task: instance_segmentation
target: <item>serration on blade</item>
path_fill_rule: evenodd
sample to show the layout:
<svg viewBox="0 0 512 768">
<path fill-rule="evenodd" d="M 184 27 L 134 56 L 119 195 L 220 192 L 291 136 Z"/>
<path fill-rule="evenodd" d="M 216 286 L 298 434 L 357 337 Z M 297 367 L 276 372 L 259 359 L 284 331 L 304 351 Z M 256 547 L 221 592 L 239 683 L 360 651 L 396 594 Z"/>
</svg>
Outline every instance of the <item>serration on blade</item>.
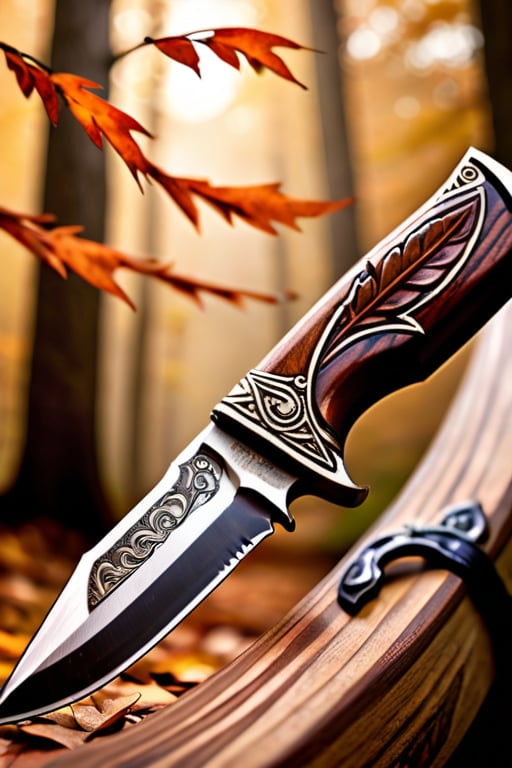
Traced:
<svg viewBox="0 0 512 768">
<path fill-rule="evenodd" d="M 261 495 L 261 472 L 258 481 L 260 490 L 243 487 L 241 479 L 248 464 L 256 455 L 251 451 L 242 459 L 244 447 L 211 425 L 183 451 L 154 489 L 92 549 L 83 555 L 73 574 L 3 688 L 0 698 L 0 723 L 27 719 L 56 709 L 83 698 L 105 684 L 138 659 L 167 634 L 222 581 L 255 546 L 274 531 L 273 519 L 279 510 Z M 294 478 L 272 468 L 274 492 L 269 487 L 269 496 L 275 495 L 277 478 L 278 494 L 284 500 Z M 228 452 L 233 449 L 227 460 L 220 457 L 219 449 Z M 237 472 L 237 455 L 242 464 Z"/>
</svg>

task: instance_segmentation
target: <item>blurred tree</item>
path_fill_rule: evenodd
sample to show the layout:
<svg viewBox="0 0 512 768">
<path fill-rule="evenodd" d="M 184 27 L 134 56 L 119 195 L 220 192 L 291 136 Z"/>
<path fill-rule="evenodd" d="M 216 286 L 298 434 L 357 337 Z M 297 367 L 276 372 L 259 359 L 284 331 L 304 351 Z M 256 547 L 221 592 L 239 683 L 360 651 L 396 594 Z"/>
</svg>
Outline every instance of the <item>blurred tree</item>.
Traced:
<svg viewBox="0 0 512 768">
<path fill-rule="evenodd" d="M 512 84 L 512 48 L 510 44 L 510 31 L 512 27 L 512 6 L 508 0 L 481 0 L 480 9 L 485 44 L 484 49 L 489 98 L 491 105 L 491 116 L 494 132 L 494 157 L 508 167 L 512 167 L 512 102 L 511 98 Z"/>
<path fill-rule="evenodd" d="M 12 524 L 19 524 L 31 519 L 45 517 L 62 522 L 69 527 L 95 539 L 106 523 L 107 509 L 98 474 L 95 445 L 95 406 L 97 383 L 97 350 L 100 292 L 72 273 L 66 282 L 50 268 L 42 266 L 39 272 L 30 376 L 26 440 L 19 473 L 13 486 L 0 502 L 1 517 Z M 51 132 L 49 140 L 43 209 L 54 212 L 61 223 L 82 222 L 88 238 L 103 241 L 106 195 L 104 154 L 85 138 L 83 130 L 64 109 L 57 130 Z M 107 84 L 110 59 L 108 35 L 109 0 L 56 0 L 52 66 L 57 71 L 76 71 L 101 84 Z"/>
<path fill-rule="evenodd" d="M 322 132 L 322 142 L 325 150 L 328 191 L 330 199 L 344 199 L 354 196 L 354 189 L 350 149 L 348 139 L 345 106 L 343 70 L 340 64 L 339 50 L 341 42 L 338 30 L 339 20 L 334 0 L 319 3 L 314 0 L 308 0 L 314 48 L 326 55 L 314 57 L 317 73 L 316 86 L 318 93 Z M 331 216 L 328 221 L 332 246 L 332 281 L 337 279 L 359 258 L 355 221 L 355 216 L 338 213 Z"/>
</svg>

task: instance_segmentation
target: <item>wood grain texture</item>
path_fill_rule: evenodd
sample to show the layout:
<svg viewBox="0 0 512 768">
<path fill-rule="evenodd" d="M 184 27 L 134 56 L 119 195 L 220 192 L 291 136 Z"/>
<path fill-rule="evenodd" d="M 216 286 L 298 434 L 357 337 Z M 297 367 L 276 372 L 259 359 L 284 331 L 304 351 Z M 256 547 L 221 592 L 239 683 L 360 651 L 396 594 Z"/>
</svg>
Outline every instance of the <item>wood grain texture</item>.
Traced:
<svg viewBox="0 0 512 768">
<path fill-rule="evenodd" d="M 470 725 L 491 686 L 495 671 L 489 635 L 458 578 L 444 571 L 422 571 L 417 561 L 409 561 L 394 569 L 380 595 L 352 619 L 339 608 L 336 600 L 338 580 L 348 558 L 375 536 L 409 523 L 439 522 L 444 506 L 470 499 L 479 500 L 490 521 L 491 533 L 485 548 L 496 561 L 510 590 L 512 583 L 512 467 L 512 351 L 510 347 L 511 305 L 498 314 L 482 335 L 473 362 L 441 430 L 418 469 L 398 497 L 358 546 L 278 624 L 231 664 L 168 707 L 129 730 L 84 747 L 50 764 L 55 767 L 161 768 L 175 766 L 201 766 L 259 768 L 274 766 L 378 767 L 444 765 Z"/>
<path fill-rule="evenodd" d="M 500 287 L 512 273 L 512 215 L 508 208 L 508 196 L 504 200 L 489 181 L 475 188 L 441 200 L 388 238 L 335 285 L 311 316 L 290 335 L 258 366 L 258 370 L 280 375 L 305 375 L 312 390 L 315 406 L 342 446 L 351 427 L 359 415 L 384 396 L 408 384 L 423 380 L 468 340 L 500 307 L 510 294 Z"/>
<path fill-rule="evenodd" d="M 241 439 L 299 479 L 294 488 L 297 494 L 311 493 L 346 506 L 356 506 L 364 500 L 364 490 L 355 486 L 347 474 L 343 461 L 345 440 L 356 419 L 379 399 L 407 385 L 424 380 L 476 333 L 509 299 L 512 273 L 512 174 L 470 149 L 443 188 L 357 263 L 317 303 L 293 329 L 213 408 L 213 417 L 225 431 Z"/>
</svg>

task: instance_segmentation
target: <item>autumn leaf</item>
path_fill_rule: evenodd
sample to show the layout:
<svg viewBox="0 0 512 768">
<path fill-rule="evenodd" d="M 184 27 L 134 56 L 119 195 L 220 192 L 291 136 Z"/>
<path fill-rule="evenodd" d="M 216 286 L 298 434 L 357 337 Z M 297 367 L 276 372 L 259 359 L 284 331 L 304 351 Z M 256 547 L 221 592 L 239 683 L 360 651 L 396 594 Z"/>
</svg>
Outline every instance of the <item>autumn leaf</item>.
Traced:
<svg viewBox="0 0 512 768">
<path fill-rule="evenodd" d="M 82 226 L 53 226 L 53 217 L 46 214 L 31 216 L 10 211 L 0 207 L 0 227 L 55 270 L 63 277 L 67 277 L 67 269 L 71 269 L 91 284 L 120 298 L 134 308 L 132 302 L 113 276 L 117 269 L 122 268 L 157 279 L 192 299 L 201 306 L 201 294 L 210 294 L 238 305 L 242 304 L 245 298 L 274 304 L 289 300 L 296 296 L 291 292 L 274 294 L 227 287 L 176 274 L 169 263 L 162 263 L 155 260 L 132 257 L 107 245 L 78 236 L 82 230 Z"/>
<path fill-rule="evenodd" d="M 62 277 L 66 277 L 66 271 L 63 265 L 53 252 L 46 227 L 53 222 L 54 218 L 51 214 L 31 215 L 16 212 L 0 207 L 0 227 L 42 260 L 58 272 Z"/>
<path fill-rule="evenodd" d="M 314 217 L 339 210 L 350 204 L 350 199 L 338 201 L 316 201 L 293 198 L 280 192 L 280 183 L 275 183 L 238 187 L 216 187 L 205 181 L 189 179 L 184 181 L 189 190 L 208 203 L 231 224 L 233 216 L 237 216 L 249 224 L 271 234 L 276 234 L 272 221 L 278 222 L 294 229 L 298 230 L 297 217 Z"/>
<path fill-rule="evenodd" d="M 102 87 L 95 82 L 67 73 L 54 73 L 51 78 L 73 115 L 82 126 L 91 140 L 101 149 L 103 135 L 124 161 L 138 182 L 137 172 L 146 174 L 148 162 L 138 144 L 132 136 L 132 132 L 137 132 L 148 137 L 152 136 L 139 122 L 129 115 L 93 93 L 89 89 L 98 89 Z"/>
<path fill-rule="evenodd" d="M 332 212 L 346 206 L 351 201 L 312 201 L 289 197 L 280 191 L 280 184 L 272 183 L 249 186 L 214 186 L 207 180 L 176 177 L 169 174 L 146 158 L 132 134 L 137 132 L 149 137 L 149 132 L 137 121 L 87 89 L 100 87 L 95 83 L 73 75 L 58 73 L 52 75 L 53 81 L 75 117 L 95 144 L 101 149 L 104 136 L 122 158 L 139 184 L 139 174 L 156 182 L 173 200 L 194 225 L 199 228 L 199 213 L 192 196 L 196 196 L 206 202 L 229 223 L 237 216 L 252 226 L 270 234 L 276 234 L 272 221 L 297 229 L 296 218 L 317 216 Z"/>
<path fill-rule="evenodd" d="M 91 733 L 110 728 L 115 723 L 122 719 L 133 707 L 140 697 L 139 693 L 132 694 L 125 696 L 117 696 L 113 698 L 102 696 L 101 692 L 91 699 L 91 703 L 78 703 L 70 706 L 77 724 L 81 729 Z"/>
<path fill-rule="evenodd" d="M 175 177 L 147 159 L 133 133 L 152 138 L 148 130 L 135 119 L 93 92 L 102 87 L 97 83 L 70 73 L 53 73 L 38 63 L 7 45 L 0 43 L 0 47 L 4 50 L 9 68 L 15 73 L 18 83 L 25 96 L 29 96 L 35 88 L 41 97 L 53 123 L 58 124 L 58 94 L 95 145 L 102 150 L 104 138 L 123 160 L 140 187 L 140 177 L 156 182 L 195 226 L 199 229 L 199 212 L 194 198 L 200 199 L 207 203 L 230 224 L 237 217 L 266 233 L 277 234 L 273 221 L 297 229 L 296 218 L 322 215 L 338 210 L 348 204 L 348 200 L 330 202 L 305 200 L 289 197 L 280 191 L 280 183 L 270 183 L 248 186 L 214 186 L 208 180 Z M 238 68 L 240 63 L 237 52 L 241 52 L 257 71 L 265 66 L 286 79 L 297 82 L 284 63 L 271 49 L 277 45 L 296 49 L 303 47 L 282 37 L 246 28 L 226 28 L 183 36 L 146 41 L 199 73 L 199 59 L 192 41 L 205 44 L 227 63 Z M 64 277 L 66 273 L 62 265 L 63 259 L 55 259 L 54 247 L 46 247 L 39 241 L 35 246 L 39 255 Z M 76 231 L 60 231 L 51 236 L 52 241 L 60 237 L 61 251 Z M 109 288 L 101 287 L 121 295 L 112 280 L 108 280 Z M 168 282 L 169 275 L 166 271 L 160 277 Z M 25 232 L 23 237 L 30 240 L 32 233 Z M 90 246 L 82 246 L 81 251 L 90 250 Z M 68 265 L 84 276 L 80 269 Z M 105 255 L 97 254 L 101 262 Z M 75 261 L 82 261 L 77 253 Z M 112 254 L 107 254 L 108 261 L 112 259 Z M 142 271 L 149 267 L 146 261 Z"/>
<path fill-rule="evenodd" d="M 32 737 L 37 737 L 54 742 L 69 749 L 74 749 L 84 744 L 89 734 L 85 731 L 80 730 L 55 723 L 48 720 L 41 721 L 43 722 L 25 723 L 19 726 L 20 731 Z"/>
<path fill-rule="evenodd" d="M 277 75 L 306 89 L 306 86 L 297 80 L 283 60 L 272 49 L 276 47 L 284 47 L 295 50 L 311 50 L 284 37 L 254 29 L 241 27 L 232 27 L 193 32 L 185 35 L 164 37 L 156 39 L 146 37 L 143 43 L 153 45 L 168 57 L 192 69 L 200 76 L 199 57 L 194 44 L 207 46 L 213 53 L 225 63 L 237 69 L 241 67 L 238 53 L 243 55 L 251 67 L 258 73 L 267 68 Z"/>
<path fill-rule="evenodd" d="M 340 201 L 316 201 L 293 198 L 281 192 L 279 183 L 244 186 L 214 186 L 207 180 L 170 176 L 156 166 L 151 165 L 148 170 L 148 175 L 164 189 L 194 225 L 199 228 L 199 213 L 194 201 L 194 195 L 207 203 L 231 225 L 235 215 L 250 225 L 270 234 L 277 234 L 272 221 L 278 222 L 297 230 L 299 229 L 295 219 L 299 217 L 314 217 L 339 210 L 351 204 L 352 200 L 348 198 Z"/>
<path fill-rule="evenodd" d="M 51 123 L 56 127 L 58 120 L 58 112 L 59 108 L 56 90 L 48 69 L 26 54 L 21 53 L 11 46 L 0 42 L 0 47 L 4 52 L 8 68 L 14 72 L 18 85 L 23 94 L 28 98 L 35 89 L 42 100 Z"/>
<path fill-rule="evenodd" d="M 4 43 L 0 43 L 0 49 L 4 50 L 8 68 L 15 73 L 18 85 L 25 96 L 29 97 L 35 88 L 41 98 L 51 121 L 54 126 L 58 125 L 59 107 L 59 95 L 95 145 L 102 149 L 104 137 L 119 154 L 138 182 L 137 172 L 145 174 L 147 162 L 139 146 L 132 136 L 132 132 L 137 132 L 148 137 L 151 135 L 137 120 L 92 92 L 103 87 L 90 80 L 68 73 L 55 73 L 29 57 Z"/>
</svg>

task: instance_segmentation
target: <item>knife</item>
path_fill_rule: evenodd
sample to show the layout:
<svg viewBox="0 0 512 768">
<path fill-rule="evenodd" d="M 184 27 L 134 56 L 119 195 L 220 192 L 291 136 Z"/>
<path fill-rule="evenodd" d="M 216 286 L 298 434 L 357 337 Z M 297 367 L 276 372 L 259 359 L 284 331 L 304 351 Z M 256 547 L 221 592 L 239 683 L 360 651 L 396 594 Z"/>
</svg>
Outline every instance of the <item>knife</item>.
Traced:
<svg viewBox="0 0 512 768">
<path fill-rule="evenodd" d="M 128 667 L 173 629 L 195 607 L 279 524 L 292 531 L 295 524 L 288 505 L 300 495 L 313 494 L 352 508 L 363 502 L 368 490 L 353 483 L 344 466 L 343 447 L 349 429 L 360 414 L 389 392 L 427 377 L 455 352 L 510 298 L 512 270 L 512 173 L 482 152 L 471 147 L 440 190 L 341 278 L 255 369 L 251 370 L 213 410 L 209 424 L 172 463 L 162 479 L 97 545 L 82 556 L 74 572 L 0 693 L 0 724 L 31 718 L 85 697 Z"/>
</svg>

